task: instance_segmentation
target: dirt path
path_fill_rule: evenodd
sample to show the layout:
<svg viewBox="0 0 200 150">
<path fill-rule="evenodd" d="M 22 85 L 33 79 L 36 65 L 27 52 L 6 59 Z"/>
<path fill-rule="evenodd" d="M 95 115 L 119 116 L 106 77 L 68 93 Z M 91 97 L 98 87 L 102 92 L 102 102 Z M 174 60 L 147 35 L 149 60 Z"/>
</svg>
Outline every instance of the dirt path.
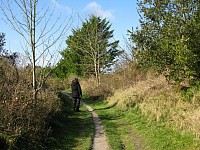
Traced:
<svg viewBox="0 0 200 150">
<path fill-rule="evenodd" d="M 92 108 L 88 105 L 83 102 L 80 103 L 82 103 L 84 107 L 86 107 L 91 114 L 93 118 L 94 126 L 94 130 L 95 128 L 93 140 L 92 150 L 109 150 L 109 148 L 106 137 L 104 133 L 103 125 L 102 124 L 98 116 Z M 67 96 L 71 97 L 71 93 L 68 93 L 64 92 L 64 94 L 69 95 Z"/>
<path fill-rule="evenodd" d="M 98 116 L 89 105 L 86 105 L 83 101 L 82 103 L 88 110 L 92 115 L 94 123 L 95 129 L 95 131 L 93 140 L 93 144 L 92 149 L 95 150 L 109 150 L 109 147 L 107 142 L 106 137 L 104 133 L 103 126 Z"/>
</svg>

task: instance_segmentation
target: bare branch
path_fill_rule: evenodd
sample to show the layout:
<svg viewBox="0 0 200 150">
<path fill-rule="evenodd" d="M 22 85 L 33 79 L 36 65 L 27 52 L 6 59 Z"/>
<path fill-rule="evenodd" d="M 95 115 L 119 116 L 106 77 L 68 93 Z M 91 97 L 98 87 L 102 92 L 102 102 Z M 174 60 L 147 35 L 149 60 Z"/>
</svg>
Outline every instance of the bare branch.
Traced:
<svg viewBox="0 0 200 150">
<path fill-rule="evenodd" d="M 41 59 L 43 59 L 43 64 L 50 65 L 52 59 L 57 51 L 55 49 L 53 54 L 50 49 L 57 44 L 57 42 L 61 40 L 66 34 L 72 22 L 72 15 L 68 21 L 67 16 L 62 23 L 61 21 L 61 15 L 53 21 L 53 19 L 55 12 L 55 5 L 52 11 L 49 5 L 45 8 L 44 5 L 38 12 L 37 8 L 39 7 L 39 0 L 12 0 L 14 1 L 8 0 L 0 0 L 1 4 L 0 8 L 5 18 L 5 22 L 10 25 L 12 29 L 18 33 L 25 41 L 25 45 L 23 49 L 27 55 L 32 65 L 32 69 L 33 99 L 37 99 L 37 92 L 42 86 L 45 81 L 47 76 L 42 73 L 39 80 L 37 79 L 36 72 L 36 62 L 42 62 Z M 13 3 L 18 7 L 14 8 L 19 10 L 20 15 L 14 14 L 18 11 L 15 11 L 11 7 Z M 37 81 L 40 82 L 38 85 L 36 83 Z M 41 27 L 39 31 L 39 27 Z M 49 57 L 49 59 L 46 58 Z"/>
</svg>

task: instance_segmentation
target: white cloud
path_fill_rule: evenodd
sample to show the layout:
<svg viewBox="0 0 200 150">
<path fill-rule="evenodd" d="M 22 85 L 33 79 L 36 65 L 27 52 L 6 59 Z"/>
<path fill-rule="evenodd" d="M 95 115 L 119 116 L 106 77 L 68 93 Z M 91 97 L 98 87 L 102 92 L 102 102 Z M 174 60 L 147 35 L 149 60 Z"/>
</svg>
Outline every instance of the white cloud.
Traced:
<svg viewBox="0 0 200 150">
<path fill-rule="evenodd" d="M 70 13 L 71 11 L 72 13 L 72 9 L 66 6 L 61 5 L 57 0 L 51 0 L 51 1 L 56 8 L 57 9 L 64 11 L 66 11 Z"/>
<path fill-rule="evenodd" d="M 95 14 L 104 18 L 114 19 L 114 14 L 113 16 L 114 11 L 112 10 L 103 10 L 101 6 L 100 4 L 99 6 L 99 4 L 95 2 L 90 2 L 92 3 L 87 4 L 85 8 L 85 10 L 92 12 L 90 13 L 95 13 Z"/>
</svg>

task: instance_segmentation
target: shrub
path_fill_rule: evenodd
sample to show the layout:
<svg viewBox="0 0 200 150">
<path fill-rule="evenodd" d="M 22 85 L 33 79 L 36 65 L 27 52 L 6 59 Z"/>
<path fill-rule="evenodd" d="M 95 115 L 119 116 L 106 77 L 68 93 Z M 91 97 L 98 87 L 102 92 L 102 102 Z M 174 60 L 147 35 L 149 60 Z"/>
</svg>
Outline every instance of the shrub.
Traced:
<svg viewBox="0 0 200 150">
<path fill-rule="evenodd" d="M 5 146 L 5 142 L 11 148 L 16 149 L 21 146 L 25 146 L 27 150 L 29 147 L 34 145 L 37 146 L 41 144 L 36 144 L 38 141 L 47 139 L 48 135 L 50 131 L 50 127 L 46 125 L 49 123 L 45 120 L 60 110 L 60 101 L 55 92 L 52 92 L 51 88 L 47 88 L 41 89 L 38 93 L 37 101 L 36 99 L 33 102 L 32 95 L 31 76 L 29 70 L 22 68 L 18 70 L 6 59 L 0 59 L 0 76 L 1 74 L 0 83 L 0 91 L 1 89 L 0 96 L 0 140 Z"/>
</svg>

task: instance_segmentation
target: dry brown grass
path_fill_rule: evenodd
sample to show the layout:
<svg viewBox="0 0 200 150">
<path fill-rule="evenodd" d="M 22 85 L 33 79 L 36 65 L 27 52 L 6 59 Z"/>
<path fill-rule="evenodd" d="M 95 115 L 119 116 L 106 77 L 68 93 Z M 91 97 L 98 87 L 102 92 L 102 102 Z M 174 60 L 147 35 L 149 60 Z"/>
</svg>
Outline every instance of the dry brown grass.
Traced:
<svg viewBox="0 0 200 150">
<path fill-rule="evenodd" d="M 101 76 L 101 86 L 97 87 L 95 83 L 95 79 L 91 78 L 86 80 L 81 80 L 82 87 L 88 96 L 97 98 L 96 97 L 100 96 L 107 99 L 108 103 L 111 105 L 116 104 L 123 109 L 136 108 L 140 110 L 143 114 L 149 118 L 149 121 L 153 121 L 162 122 L 166 126 L 171 127 L 182 132 L 192 131 L 198 138 L 200 135 L 200 128 L 199 124 L 200 120 L 200 108 L 199 110 L 200 102 L 200 92 L 195 92 L 191 100 L 186 102 L 180 92 L 181 87 L 175 85 L 166 81 L 165 77 L 161 75 L 159 76 L 152 70 L 147 71 L 143 71 L 137 68 L 136 64 L 129 64 L 123 69 L 111 74 Z"/>
<path fill-rule="evenodd" d="M 48 78 L 44 87 L 44 89 L 47 88 L 49 88 L 53 91 L 58 91 L 63 90 L 67 87 L 69 87 L 68 82 L 69 84 L 69 82 L 56 77 L 52 78 Z"/>
<path fill-rule="evenodd" d="M 114 91 L 115 91 L 122 88 L 125 89 L 136 84 L 138 81 L 142 81 L 146 79 L 151 71 L 150 71 L 147 73 L 139 69 L 138 69 L 136 65 L 130 63 L 123 69 L 121 69 L 114 73 L 101 75 L 101 79 L 100 83 L 102 83 L 98 86 L 96 85 L 95 78 L 93 77 L 86 79 L 82 79 L 81 81 L 81 85 L 83 89 L 88 96 L 95 97 L 107 98 L 109 96 L 113 95 Z"/>
<path fill-rule="evenodd" d="M 80 83 L 83 90 L 86 94 L 88 96 L 91 98 L 97 98 L 95 99 L 104 98 L 108 96 L 108 95 L 112 94 L 113 90 L 112 87 L 110 87 L 108 82 L 102 82 L 102 84 L 98 86 L 97 86 L 95 78 L 90 78 L 88 79 L 80 80 Z"/>
<path fill-rule="evenodd" d="M 119 89 L 115 91 L 114 95 L 108 98 L 109 103 L 114 103 L 118 102 L 118 105 L 123 108 L 129 107 L 128 104 L 131 103 L 135 105 L 136 104 L 142 103 L 142 102 L 146 101 L 155 95 L 159 92 L 161 92 L 156 89 L 163 89 L 160 87 L 166 86 L 164 85 L 168 83 L 166 82 L 161 82 L 165 80 L 164 77 L 159 76 L 161 77 L 156 77 L 152 78 L 152 77 L 147 80 L 141 81 L 139 83 L 139 81 L 133 85 L 124 89 Z M 152 92 L 152 91 L 156 91 L 157 92 Z M 130 106 L 131 108 L 131 105 Z"/>
<path fill-rule="evenodd" d="M 176 86 L 168 84 L 168 83 L 163 76 L 149 76 L 146 80 L 138 82 L 133 86 L 116 90 L 112 96 L 108 97 L 108 103 L 111 105 L 115 103 L 120 107 L 127 109 L 133 107 L 137 107 L 145 115 L 149 118 L 149 121 L 153 121 L 162 122 L 167 126 L 171 127 L 182 132 L 191 131 L 198 137 L 200 136 L 200 128 L 199 124 L 200 120 L 200 112 L 199 105 L 200 107 L 199 98 L 199 92 L 194 95 L 192 101 L 194 103 L 185 102 L 179 91 L 179 90 Z"/>
</svg>

